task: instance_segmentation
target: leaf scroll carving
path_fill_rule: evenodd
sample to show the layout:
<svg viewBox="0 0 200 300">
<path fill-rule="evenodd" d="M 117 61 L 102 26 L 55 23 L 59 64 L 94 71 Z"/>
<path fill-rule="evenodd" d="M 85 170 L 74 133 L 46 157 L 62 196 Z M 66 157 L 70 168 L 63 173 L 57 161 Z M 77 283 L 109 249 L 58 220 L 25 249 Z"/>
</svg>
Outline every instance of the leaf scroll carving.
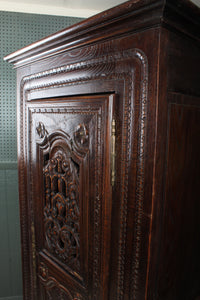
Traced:
<svg viewBox="0 0 200 300">
<path fill-rule="evenodd" d="M 46 296 L 47 296 L 49 300 L 81 300 L 83 299 L 81 295 L 77 293 L 76 292 L 73 296 L 72 293 L 72 292 L 58 282 L 54 277 L 49 275 L 49 270 L 47 266 L 43 263 L 40 263 L 39 270 L 39 275 L 40 281 L 44 288 Z"/>
<path fill-rule="evenodd" d="M 49 252 L 72 269 L 77 272 L 80 270 L 80 264 L 79 255 L 80 257 L 79 236 L 80 231 L 79 224 L 80 215 L 79 206 L 79 166 L 72 158 L 69 153 L 65 152 L 62 147 L 57 147 L 52 156 L 47 161 L 43 171 L 44 176 L 45 196 L 44 218 L 46 243 L 47 248 Z"/>
</svg>

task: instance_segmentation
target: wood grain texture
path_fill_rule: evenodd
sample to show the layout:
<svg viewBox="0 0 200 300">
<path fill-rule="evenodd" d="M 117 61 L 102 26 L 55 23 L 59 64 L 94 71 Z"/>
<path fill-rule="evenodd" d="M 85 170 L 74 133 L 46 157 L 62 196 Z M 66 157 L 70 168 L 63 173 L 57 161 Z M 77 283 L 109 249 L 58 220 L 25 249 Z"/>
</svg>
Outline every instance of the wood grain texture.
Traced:
<svg viewBox="0 0 200 300">
<path fill-rule="evenodd" d="M 200 291 L 199 286 L 200 264 L 197 254 L 200 248 L 199 235 L 199 220 L 198 216 L 199 208 L 199 189 L 198 185 L 200 176 L 199 143 L 200 129 L 200 106 L 192 106 L 189 101 L 183 101 L 187 103 L 182 103 L 178 101 L 175 103 L 171 103 L 169 107 L 169 126 L 168 149 L 167 166 L 166 185 L 165 204 L 163 220 L 161 259 L 162 263 L 160 264 L 159 277 L 158 294 L 161 299 L 194 299 Z M 180 99 L 187 100 L 191 97 L 178 95 L 170 97 L 171 101 Z"/>
</svg>

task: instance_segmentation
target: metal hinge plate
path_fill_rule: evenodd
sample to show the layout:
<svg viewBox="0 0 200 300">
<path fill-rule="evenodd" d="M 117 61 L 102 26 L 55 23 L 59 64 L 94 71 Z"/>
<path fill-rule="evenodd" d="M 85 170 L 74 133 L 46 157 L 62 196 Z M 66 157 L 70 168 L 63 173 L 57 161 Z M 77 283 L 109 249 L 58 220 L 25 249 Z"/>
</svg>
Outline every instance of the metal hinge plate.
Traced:
<svg viewBox="0 0 200 300">
<path fill-rule="evenodd" d="M 112 119 L 111 130 L 111 185 L 114 186 L 115 184 L 115 179 L 116 175 L 115 166 L 116 150 L 116 122 L 114 118 Z"/>
</svg>

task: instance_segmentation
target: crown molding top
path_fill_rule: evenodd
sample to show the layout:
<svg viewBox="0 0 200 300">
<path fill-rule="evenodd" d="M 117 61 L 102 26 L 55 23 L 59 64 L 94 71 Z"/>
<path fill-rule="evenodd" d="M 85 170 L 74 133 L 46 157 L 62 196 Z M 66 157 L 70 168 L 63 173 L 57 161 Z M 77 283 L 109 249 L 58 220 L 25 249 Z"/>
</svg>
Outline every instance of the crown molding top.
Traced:
<svg viewBox="0 0 200 300">
<path fill-rule="evenodd" d="M 188 0 L 131 0 L 91 17 L 67 28 L 36 42 L 13 53 L 5 57 L 4 59 L 14 64 L 15 67 L 19 67 L 41 59 L 49 57 L 80 46 L 90 44 L 101 39 L 106 40 L 111 37 L 120 36 L 127 33 L 146 29 L 157 26 L 163 26 L 183 33 L 197 40 L 200 40 L 200 9 Z"/>
</svg>

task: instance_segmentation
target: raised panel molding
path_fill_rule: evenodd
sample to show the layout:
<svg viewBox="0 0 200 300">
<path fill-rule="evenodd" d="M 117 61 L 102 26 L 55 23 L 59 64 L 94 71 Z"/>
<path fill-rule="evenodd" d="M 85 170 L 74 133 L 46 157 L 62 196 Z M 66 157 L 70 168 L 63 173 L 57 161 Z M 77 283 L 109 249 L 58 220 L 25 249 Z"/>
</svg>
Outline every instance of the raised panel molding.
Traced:
<svg viewBox="0 0 200 300">
<path fill-rule="evenodd" d="M 88 105 L 88 101 L 92 96 L 81 101 L 81 97 L 66 98 L 64 103 L 60 103 L 59 108 L 57 102 L 53 102 L 48 106 L 44 103 L 27 103 L 29 112 L 27 121 L 30 134 L 29 141 L 27 145 L 29 149 L 30 174 L 33 174 L 34 164 L 35 158 L 39 163 L 39 173 L 43 173 L 44 181 L 43 192 L 44 190 L 44 234 L 46 237 L 46 241 L 45 245 L 41 245 L 40 256 L 45 257 L 46 255 L 69 274 L 79 282 L 81 282 L 82 288 L 88 290 L 88 283 L 85 274 L 93 278 L 93 286 L 89 288 L 93 291 L 93 299 L 96 299 L 99 288 L 100 266 L 100 255 L 101 225 L 102 204 L 104 196 L 101 193 L 105 180 L 102 175 L 103 169 L 102 162 L 103 154 L 102 141 L 105 141 L 106 133 L 104 128 L 107 114 L 108 106 L 113 97 L 108 95 L 104 96 L 94 96 L 95 101 Z M 93 203 L 87 204 L 89 191 L 84 182 L 83 176 L 88 176 L 84 170 L 89 170 L 88 160 L 90 155 L 89 144 L 91 149 L 90 137 L 93 141 L 94 161 L 92 162 L 94 170 L 93 186 L 95 187 L 95 192 Z M 80 253 L 80 241 L 79 237 L 85 235 L 88 230 L 93 231 L 94 237 L 92 243 L 92 249 L 88 248 L 86 252 Z M 82 218 L 89 205 L 94 213 L 88 218 L 93 220 L 93 228 L 87 229 L 86 225 L 82 228 L 83 224 L 89 222 Z M 34 203 L 35 194 L 40 194 L 33 187 L 30 195 L 31 209 L 31 217 L 34 223 Z M 36 286 L 36 280 L 37 269 L 35 263 L 36 249 L 32 248 L 33 280 Z M 80 254 L 85 261 L 87 255 L 90 255 L 88 269 L 87 271 L 80 262 Z M 81 118 L 87 120 L 87 124 L 81 123 L 77 124 L 72 122 L 77 118 Z M 80 179 L 82 187 L 85 191 L 80 202 Z M 64 245 L 64 239 L 68 237 L 66 233 L 70 234 L 71 240 L 66 240 L 67 246 Z M 36 183 L 32 175 L 30 185 L 34 187 Z M 53 202 L 50 209 L 46 204 L 49 199 Z M 70 135 L 66 132 L 64 128 L 70 128 Z M 63 130 L 56 129 L 62 123 Z M 67 206 L 71 214 L 66 215 Z M 70 258 L 68 252 L 71 247 L 72 252 Z M 37 233 L 35 231 L 35 239 L 37 243 Z M 92 129 L 94 132 L 92 137 L 90 132 Z M 82 214 L 80 220 L 80 205 Z M 77 247 L 74 255 L 75 243 Z M 67 200 L 72 195 L 73 199 Z M 53 180 L 49 180 L 53 175 Z M 63 191 L 63 181 L 65 187 Z M 55 224 L 54 218 L 57 219 Z M 73 194 L 69 194 L 70 190 Z M 85 295 L 84 299 L 88 299 Z M 83 250 L 83 243 L 81 247 Z"/>
<path fill-rule="evenodd" d="M 127 208 L 128 168 L 130 152 L 130 138 L 133 119 L 132 110 L 133 105 L 135 88 L 134 83 L 134 75 L 138 74 L 139 78 L 136 83 L 139 84 L 140 98 L 137 100 L 139 104 L 139 116 L 138 141 L 137 179 L 135 211 L 135 231 L 133 243 L 134 247 L 132 266 L 131 292 L 133 300 L 137 293 L 140 274 L 139 272 L 140 264 L 140 253 L 142 238 L 143 207 L 144 187 L 144 168 L 145 146 L 145 140 L 147 124 L 148 90 L 148 62 L 145 54 L 140 49 L 130 49 L 125 51 L 113 53 L 102 57 L 94 58 L 65 66 L 48 70 L 28 76 L 24 77 L 21 82 L 21 118 L 23 121 L 23 103 L 34 102 L 34 97 L 32 101 L 29 97 L 34 92 L 42 91 L 59 87 L 67 87 L 73 85 L 81 85 L 89 81 L 96 83 L 100 79 L 113 81 L 120 80 L 124 81 L 125 92 L 124 99 L 120 100 L 124 102 L 124 117 L 123 132 L 124 132 L 123 143 L 127 146 L 122 155 L 122 164 L 121 168 L 123 176 L 121 198 L 120 219 L 121 226 L 118 250 L 118 291 L 116 297 L 117 300 L 123 299 L 124 295 L 124 257 L 126 249 Z M 87 54 L 91 55 L 92 51 L 96 52 L 93 47 L 87 50 Z M 118 68 L 118 63 L 123 65 Z M 130 64 L 127 69 L 127 62 Z M 97 277 L 97 270 L 94 276 Z M 21 166 L 22 171 L 25 166 Z M 21 137 L 24 135 L 21 131 Z M 60 112 L 63 112 L 61 107 Z"/>
</svg>

